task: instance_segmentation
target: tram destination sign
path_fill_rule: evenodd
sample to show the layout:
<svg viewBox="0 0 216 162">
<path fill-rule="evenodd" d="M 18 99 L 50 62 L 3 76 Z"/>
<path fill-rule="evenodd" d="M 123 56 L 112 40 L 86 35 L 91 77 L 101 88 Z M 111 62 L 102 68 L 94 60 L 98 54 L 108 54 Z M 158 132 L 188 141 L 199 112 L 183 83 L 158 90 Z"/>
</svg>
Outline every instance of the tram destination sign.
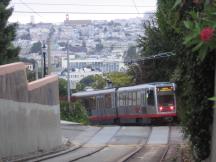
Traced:
<svg viewBox="0 0 216 162">
<path fill-rule="evenodd" d="M 173 91 L 173 87 L 162 87 L 158 88 L 158 91 L 163 92 Z"/>
</svg>

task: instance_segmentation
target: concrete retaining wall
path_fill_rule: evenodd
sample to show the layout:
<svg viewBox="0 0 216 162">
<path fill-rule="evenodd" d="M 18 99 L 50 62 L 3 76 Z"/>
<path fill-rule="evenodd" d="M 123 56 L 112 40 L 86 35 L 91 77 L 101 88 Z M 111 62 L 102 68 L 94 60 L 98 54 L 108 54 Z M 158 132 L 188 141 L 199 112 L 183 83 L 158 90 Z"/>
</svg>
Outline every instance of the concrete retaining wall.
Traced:
<svg viewBox="0 0 216 162">
<path fill-rule="evenodd" d="M 5 157 L 35 152 L 43 150 L 50 150 L 56 148 L 61 145 L 60 120 L 59 104 L 58 87 L 58 77 L 53 75 L 30 83 L 27 83 L 25 68 L 24 63 L 14 63 L 11 64 L 0 66 L 0 158 Z"/>
</svg>

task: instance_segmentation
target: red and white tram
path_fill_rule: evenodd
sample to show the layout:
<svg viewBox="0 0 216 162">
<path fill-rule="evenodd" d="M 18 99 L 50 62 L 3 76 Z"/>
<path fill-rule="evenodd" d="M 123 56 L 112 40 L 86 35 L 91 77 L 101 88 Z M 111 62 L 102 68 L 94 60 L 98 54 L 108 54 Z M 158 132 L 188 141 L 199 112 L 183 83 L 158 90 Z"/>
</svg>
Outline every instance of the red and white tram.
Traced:
<svg viewBox="0 0 216 162">
<path fill-rule="evenodd" d="M 100 90 L 92 91 L 87 91 L 75 93 L 72 95 L 75 97 L 81 99 L 89 115 L 90 121 L 94 123 L 146 123 L 150 122 L 154 118 L 166 118 L 171 119 L 176 116 L 176 106 L 175 85 L 174 83 L 164 82 L 155 82 L 157 83 L 152 83 L 133 86 Z"/>
</svg>

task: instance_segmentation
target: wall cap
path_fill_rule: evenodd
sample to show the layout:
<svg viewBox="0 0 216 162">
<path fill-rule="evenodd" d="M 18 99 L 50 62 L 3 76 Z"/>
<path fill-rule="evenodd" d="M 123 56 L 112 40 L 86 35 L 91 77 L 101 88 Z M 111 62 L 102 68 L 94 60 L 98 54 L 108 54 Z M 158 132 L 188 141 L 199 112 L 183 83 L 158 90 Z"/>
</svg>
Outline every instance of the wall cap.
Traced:
<svg viewBox="0 0 216 162">
<path fill-rule="evenodd" d="M 0 75 L 4 75 L 10 73 L 16 72 L 22 70 L 24 71 L 26 69 L 24 63 L 22 62 L 17 62 L 15 63 L 14 63 L 3 65 L 0 66 Z"/>
<path fill-rule="evenodd" d="M 28 85 L 28 90 L 31 91 L 35 89 L 39 88 L 46 85 L 47 84 L 57 81 L 58 81 L 58 76 L 56 75 L 49 75 L 44 78 L 39 79 L 35 81 L 29 82 Z"/>
</svg>

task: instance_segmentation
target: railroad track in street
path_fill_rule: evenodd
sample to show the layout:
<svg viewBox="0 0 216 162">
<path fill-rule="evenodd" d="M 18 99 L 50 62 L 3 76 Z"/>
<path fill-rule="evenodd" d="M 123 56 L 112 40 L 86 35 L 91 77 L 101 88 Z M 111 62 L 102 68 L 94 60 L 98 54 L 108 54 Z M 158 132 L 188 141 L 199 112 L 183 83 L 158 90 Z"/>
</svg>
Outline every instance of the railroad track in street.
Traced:
<svg viewBox="0 0 216 162">
<path fill-rule="evenodd" d="M 178 146 L 178 144 L 182 143 L 184 141 L 177 141 L 180 139 L 175 139 L 179 137 L 177 134 L 176 127 L 169 127 L 169 131 L 167 144 L 163 144 L 157 145 L 150 144 L 144 145 L 142 149 L 141 149 L 136 153 L 131 156 L 126 160 L 120 162 L 144 162 L 142 161 L 149 162 L 164 162 L 177 161 L 181 161 L 180 158 L 182 157 L 178 156 L 177 158 L 176 154 L 178 154 L 182 153 L 180 152 L 177 153 L 176 150 Z M 169 154 L 168 156 L 166 155 Z"/>
<path fill-rule="evenodd" d="M 79 133 L 75 132 L 73 128 L 72 131 L 71 138 L 69 137 L 72 143 L 80 147 L 60 156 L 52 157 L 45 159 L 37 159 L 33 161 L 54 162 L 58 162 L 62 161 L 69 162 L 70 161 L 83 162 L 139 162 L 144 160 L 146 162 L 165 162 L 167 158 L 167 152 L 170 156 L 170 145 L 180 144 L 183 140 L 179 138 L 181 138 L 180 127 L 165 126 L 159 127 L 137 127 L 135 126 L 131 127 L 125 126 L 121 127 L 117 126 L 95 127 L 91 127 L 84 129 L 80 129 L 76 126 Z M 65 133 L 68 135 L 70 129 L 67 129 Z M 74 134 L 77 137 L 73 137 Z M 63 132 L 65 131 L 63 128 Z"/>
</svg>

